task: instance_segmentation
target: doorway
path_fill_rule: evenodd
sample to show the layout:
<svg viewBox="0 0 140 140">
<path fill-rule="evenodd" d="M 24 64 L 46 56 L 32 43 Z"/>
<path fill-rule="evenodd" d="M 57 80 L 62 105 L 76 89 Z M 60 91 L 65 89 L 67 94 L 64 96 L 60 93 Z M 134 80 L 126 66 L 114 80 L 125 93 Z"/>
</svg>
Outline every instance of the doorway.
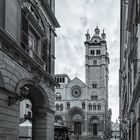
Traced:
<svg viewBox="0 0 140 140">
<path fill-rule="evenodd" d="M 79 135 L 81 135 L 81 122 L 75 122 L 74 125 L 74 134 L 75 136 L 78 132 Z"/>
<path fill-rule="evenodd" d="M 97 136 L 97 124 L 93 124 L 93 135 Z"/>
</svg>

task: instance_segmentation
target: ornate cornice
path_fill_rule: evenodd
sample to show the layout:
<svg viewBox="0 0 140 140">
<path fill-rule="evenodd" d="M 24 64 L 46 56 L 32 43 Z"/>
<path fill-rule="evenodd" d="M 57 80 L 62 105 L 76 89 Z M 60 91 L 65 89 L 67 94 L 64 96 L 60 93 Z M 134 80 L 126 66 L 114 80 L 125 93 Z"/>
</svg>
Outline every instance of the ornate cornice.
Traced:
<svg viewBox="0 0 140 140">
<path fill-rule="evenodd" d="M 60 26 L 54 14 L 48 4 L 46 0 L 40 0 L 41 3 L 43 7 L 46 11 L 46 15 L 47 13 L 49 18 L 56 28 L 60 27 Z"/>
<path fill-rule="evenodd" d="M 51 74 L 50 74 L 41 67 L 41 65 L 32 58 L 31 58 L 27 52 L 23 50 L 21 46 L 18 44 L 16 40 L 11 37 L 9 33 L 5 31 L 1 28 L 0 29 L 0 38 L 2 38 L 2 47 L 0 49 L 2 51 L 17 62 L 17 63 L 23 67 L 31 73 L 36 76 L 41 78 L 41 80 L 42 80 L 49 85 L 52 89 L 54 85 L 58 86 L 58 84 L 52 76 Z"/>
</svg>

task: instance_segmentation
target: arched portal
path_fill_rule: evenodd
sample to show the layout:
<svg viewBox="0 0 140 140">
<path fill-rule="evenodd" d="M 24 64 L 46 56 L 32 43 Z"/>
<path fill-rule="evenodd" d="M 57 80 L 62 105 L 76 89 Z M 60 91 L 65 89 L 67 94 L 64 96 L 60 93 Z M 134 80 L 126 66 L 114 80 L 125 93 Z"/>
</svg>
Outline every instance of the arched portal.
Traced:
<svg viewBox="0 0 140 140">
<path fill-rule="evenodd" d="M 47 138 L 47 131 L 44 130 L 47 130 L 48 126 L 49 122 L 48 124 L 47 113 L 51 113 L 49 101 L 47 95 L 43 89 L 38 85 L 36 85 L 36 81 L 28 80 L 22 80 L 22 82 L 21 80 L 17 86 L 16 90 L 19 95 L 20 95 L 20 89 L 24 87 L 26 87 L 28 89 L 29 93 L 28 97 L 27 97 L 30 101 L 32 105 L 32 121 L 31 119 L 32 125 L 32 139 L 34 140 L 43 139 Z"/>
<path fill-rule="evenodd" d="M 89 121 L 89 125 L 88 126 L 90 134 L 91 135 L 93 135 L 97 136 L 99 131 L 99 123 L 100 121 L 98 117 L 96 116 L 92 116 Z"/>
<path fill-rule="evenodd" d="M 82 135 L 82 133 L 84 126 L 84 121 L 85 115 L 83 111 L 79 108 L 78 107 L 74 107 L 72 108 L 68 111 L 66 119 L 67 123 L 67 125 L 73 129 L 74 131 L 75 136 L 78 132 L 79 135 Z"/>
</svg>

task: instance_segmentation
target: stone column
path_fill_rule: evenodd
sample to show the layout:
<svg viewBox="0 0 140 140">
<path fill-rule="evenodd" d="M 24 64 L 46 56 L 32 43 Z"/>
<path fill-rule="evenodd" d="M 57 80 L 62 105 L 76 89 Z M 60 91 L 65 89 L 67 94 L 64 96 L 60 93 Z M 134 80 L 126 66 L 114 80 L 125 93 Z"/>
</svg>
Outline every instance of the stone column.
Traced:
<svg viewBox="0 0 140 140">
<path fill-rule="evenodd" d="M 39 140 L 54 139 L 54 116 L 53 112 L 50 111 L 52 110 L 48 111 L 47 109 L 37 107 L 36 109 L 36 106 L 33 110 L 33 120 L 32 125 L 33 123 L 32 130 L 32 134 L 33 140 Z"/>
<path fill-rule="evenodd" d="M 86 117 L 85 119 L 85 130 L 84 135 L 88 135 L 88 121 Z"/>
</svg>

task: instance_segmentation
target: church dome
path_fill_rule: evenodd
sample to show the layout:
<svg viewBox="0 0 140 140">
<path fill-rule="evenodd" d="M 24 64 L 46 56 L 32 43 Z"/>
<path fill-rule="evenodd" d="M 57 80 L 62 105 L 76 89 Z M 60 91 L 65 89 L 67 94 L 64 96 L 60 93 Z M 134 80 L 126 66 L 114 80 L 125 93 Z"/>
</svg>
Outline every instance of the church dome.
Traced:
<svg viewBox="0 0 140 140">
<path fill-rule="evenodd" d="M 100 34 L 100 30 L 99 30 L 98 26 L 97 26 L 94 31 L 95 31 L 95 35 L 99 35 Z"/>
</svg>

